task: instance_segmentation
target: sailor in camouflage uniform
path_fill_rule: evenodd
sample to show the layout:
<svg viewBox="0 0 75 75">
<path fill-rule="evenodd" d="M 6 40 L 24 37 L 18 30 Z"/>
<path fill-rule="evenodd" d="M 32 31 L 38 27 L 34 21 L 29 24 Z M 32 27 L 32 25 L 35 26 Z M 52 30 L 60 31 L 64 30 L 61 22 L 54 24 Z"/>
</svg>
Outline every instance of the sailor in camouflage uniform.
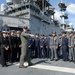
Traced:
<svg viewBox="0 0 75 75">
<path fill-rule="evenodd" d="M 21 50 L 20 63 L 19 68 L 25 68 L 27 66 L 24 66 L 24 58 L 26 62 L 27 61 L 28 62 L 28 66 L 29 66 L 33 65 L 30 59 L 30 53 L 28 47 L 29 43 L 28 45 L 29 39 L 29 35 L 31 37 L 35 36 L 34 35 L 27 33 L 28 29 L 28 27 L 24 27 L 23 30 L 23 32 L 21 34 Z"/>
</svg>

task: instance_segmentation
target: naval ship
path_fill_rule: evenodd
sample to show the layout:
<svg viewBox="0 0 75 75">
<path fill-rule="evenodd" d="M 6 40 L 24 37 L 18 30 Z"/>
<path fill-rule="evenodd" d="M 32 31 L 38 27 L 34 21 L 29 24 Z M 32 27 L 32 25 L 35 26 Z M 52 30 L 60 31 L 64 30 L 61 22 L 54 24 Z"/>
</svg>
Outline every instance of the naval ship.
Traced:
<svg viewBox="0 0 75 75">
<path fill-rule="evenodd" d="M 29 28 L 30 32 L 30 33 L 34 34 L 38 34 L 42 35 L 42 34 L 46 35 L 50 35 L 53 31 L 56 31 L 59 35 L 62 31 L 63 33 L 63 29 L 58 21 L 54 19 L 55 10 L 53 6 L 50 4 L 49 0 L 6 0 L 6 6 L 5 4 L 1 4 L 0 19 L 0 30 L 3 31 L 18 30 L 22 30 L 23 27 L 26 26 Z"/>
</svg>

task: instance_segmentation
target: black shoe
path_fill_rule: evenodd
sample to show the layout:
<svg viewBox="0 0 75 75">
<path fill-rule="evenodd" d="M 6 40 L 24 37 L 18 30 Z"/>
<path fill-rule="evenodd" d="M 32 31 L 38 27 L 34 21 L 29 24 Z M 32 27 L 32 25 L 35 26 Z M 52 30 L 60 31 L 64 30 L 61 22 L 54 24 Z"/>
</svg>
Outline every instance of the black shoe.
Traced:
<svg viewBox="0 0 75 75">
<path fill-rule="evenodd" d="M 53 61 L 55 59 L 50 59 L 50 61 Z"/>
<path fill-rule="evenodd" d="M 2 67 L 8 67 L 8 65 L 2 65 Z"/>
<path fill-rule="evenodd" d="M 69 60 L 69 62 L 72 62 L 72 60 Z"/>
<path fill-rule="evenodd" d="M 36 64 L 33 63 L 29 63 L 28 66 L 32 66 Z"/>
<path fill-rule="evenodd" d="M 8 67 L 7 63 L 5 66 L 6 67 Z"/>
<path fill-rule="evenodd" d="M 69 61 L 67 60 L 69 59 L 64 59 L 65 62 Z"/>
<path fill-rule="evenodd" d="M 75 61 L 73 61 L 74 63 L 75 65 Z"/>
<path fill-rule="evenodd" d="M 58 61 L 58 59 L 55 59 L 55 61 Z"/>
<path fill-rule="evenodd" d="M 4 65 L 1 66 L 4 67 Z"/>
</svg>

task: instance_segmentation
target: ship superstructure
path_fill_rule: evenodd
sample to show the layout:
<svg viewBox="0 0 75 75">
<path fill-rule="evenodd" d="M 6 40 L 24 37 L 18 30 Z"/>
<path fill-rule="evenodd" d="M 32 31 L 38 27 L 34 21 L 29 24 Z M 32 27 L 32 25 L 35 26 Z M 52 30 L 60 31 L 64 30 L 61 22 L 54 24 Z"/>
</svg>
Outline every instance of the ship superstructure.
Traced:
<svg viewBox="0 0 75 75">
<path fill-rule="evenodd" d="M 37 33 L 41 35 L 43 34 L 48 35 L 52 33 L 52 31 L 56 31 L 59 35 L 63 30 L 64 29 L 60 28 L 58 21 L 51 18 L 53 15 L 54 17 L 54 9 L 51 4 L 50 4 L 48 0 L 6 0 L 8 5 L 9 6 L 2 5 L 2 9 L 0 10 L 2 10 L 2 14 L 0 14 L 0 18 L 2 31 L 3 30 L 9 30 L 14 29 L 16 30 L 21 29 L 25 26 L 26 26 L 30 29 L 30 33 L 36 34 Z"/>
</svg>

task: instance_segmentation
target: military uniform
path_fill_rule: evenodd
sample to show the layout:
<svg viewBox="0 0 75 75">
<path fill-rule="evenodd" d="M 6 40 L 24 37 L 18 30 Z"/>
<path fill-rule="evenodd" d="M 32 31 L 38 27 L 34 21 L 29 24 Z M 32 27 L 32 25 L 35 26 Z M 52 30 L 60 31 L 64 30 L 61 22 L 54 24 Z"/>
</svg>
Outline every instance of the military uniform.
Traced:
<svg viewBox="0 0 75 75">
<path fill-rule="evenodd" d="M 54 36 L 50 37 L 50 43 L 51 55 L 51 60 L 55 59 L 56 61 L 58 58 L 57 54 L 58 42 L 58 37 L 57 36 Z"/>
<path fill-rule="evenodd" d="M 29 41 L 29 45 L 28 45 L 30 53 L 30 57 L 33 58 L 33 55 L 34 53 L 32 49 L 32 38 L 30 36 Z"/>
<path fill-rule="evenodd" d="M 35 38 L 35 47 L 36 55 L 35 53 L 36 57 L 38 57 L 39 59 L 40 55 L 40 39 L 39 38 Z"/>
<path fill-rule="evenodd" d="M 41 58 L 45 58 L 45 51 L 44 44 L 45 44 L 44 40 L 45 42 L 44 38 L 41 38 L 40 41 L 40 56 Z"/>
<path fill-rule="evenodd" d="M 69 59 L 71 62 L 74 58 L 74 36 L 69 36 L 68 41 L 68 45 L 70 46 L 69 49 Z"/>
<path fill-rule="evenodd" d="M 62 52 L 63 60 L 66 61 L 68 57 L 68 39 L 65 37 L 67 36 L 63 37 L 62 38 Z"/>
<path fill-rule="evenodd" d="M 1 56 L 1 43 L 2 39 L 1 38 L 2 38 L 1 33 L 0 31 L 0 54 Z"/>
<path fill-rule="evenodd" d="M 75 61 L 75 32 L 74 34 L 74 63 Z"/>
<path fill-rule="evenodd" d="M 58 41 L 58 51 L 57 51 L 59 59 L 61 56 L 62 58 L 62 45 L 61 47 L 62 43 L 62 35 L 60 35 Z"/>
<path fill-rule="evenodd" d="M 34 58 L 35 57 L 36 58 L 37 57 L 36 53 L 37 53 L 35 49 L 35 39 L 34 38 L 30 38 L 32 39 L 31 48 L 31 52 Z"/>
<path fill-rule="evenodd" d="M 16 39 L 17 43 L 16 44 L 17 56 L 17 60 L 19 61 L 20 60 L 21 50 L 21 41 L 20 37 L 17 36 Z"/>
<path fill-rule="evenodd" d="M 10 60 L 13 64 L 14 60 L 15 62 L 17 57 L 16 56 L 16 44 L 17 40 L 16 42 L 16 37 L 12 36 L 8 37 L 10 38 Z"/>
<path fill-rule="evenodd" d="M 49 56 L 49 38 L 46 37 L 44 42 L 45 44 L 44 43 L 45 51 L 45 58 L 48 58 Z"/>
<path fill-rule="evenodd" d="M 20 66 L 23 66 L 24 64 L 24 58 L 25 60 L 26 61 L 27 61 L 29 65 L 31 63 L 30 58 L 30 53 L 28 47 L 29 43 L 28 45 L 29 39 L 29 34 L 24 32 L 22 32 L 21 35 L 21 44 L 22 42 L 21 47 L 21 51 L 20 62 Z"/>
<path fill-rule="evenodd" d="M 3 67 L 8 65 L 7 64 L 6 62 L 8 61 L 8 59 L 9 47 L 9 41 L 8 37 L 4 36 L 2 37 L 1 50 L 1 63 Z M 5 33 L 4 31 L 3 33 Z"/>
</svg>

